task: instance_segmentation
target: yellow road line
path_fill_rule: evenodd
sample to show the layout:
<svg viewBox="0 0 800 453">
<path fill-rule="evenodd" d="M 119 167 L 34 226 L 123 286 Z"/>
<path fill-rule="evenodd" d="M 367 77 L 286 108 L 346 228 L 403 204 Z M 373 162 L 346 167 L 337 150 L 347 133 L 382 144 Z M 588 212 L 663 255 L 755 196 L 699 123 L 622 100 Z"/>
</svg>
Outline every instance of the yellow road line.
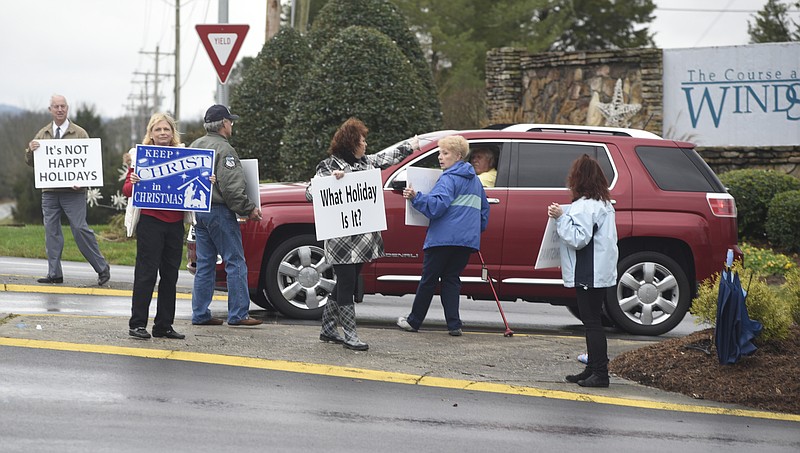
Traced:
<svg viewBox="0 0 800 453">
<path fill-rule="evenodd" d="M 24 339 L 0 338 L 0 346 L 5 346 L 117 355 L 157 359 L 162 359 L 269 370 L 376 381 L 441 388 L 456 389 L 574 401 L 679 412 L 734 416 L 800 422 L 800 415 L 786 414 L 763 411 L 734 409 L 652 401 L 584 394 L 522 386 L 453 379 L 410 374 L 339 366 L 204 353 L 138 348 L 104 345 L 97 345 Z"/>
<path fill-rule="evenodd" d="M 78 287 L 56 286 L 23 285 L 13 284 L 1 284 L 0 291 L 9 292 L 40 293 L 74 295 L 109 296 L 126 297 L 131 297 L 132 291 L 128 290 L 122 290 L 98 287 Z M 191 300 L 192 294 L 178 293 L 175 298 L 182 299 Z M 228 296 L 219 295 L 215 295 L 212 300 L 222 301 L 226 301 Z M 157 297 L 157 292 L 153 292 L 153 296 Z"/>
</svg>

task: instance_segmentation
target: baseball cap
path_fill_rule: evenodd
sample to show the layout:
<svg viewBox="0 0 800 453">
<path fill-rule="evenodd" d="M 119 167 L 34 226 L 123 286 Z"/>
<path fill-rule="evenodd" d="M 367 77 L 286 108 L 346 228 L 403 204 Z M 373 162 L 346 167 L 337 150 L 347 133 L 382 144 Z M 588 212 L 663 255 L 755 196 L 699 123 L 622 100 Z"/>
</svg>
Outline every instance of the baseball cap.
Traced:
<svg viewBox="0 0 800 453">
<path fill-rule="evenodd" d="M 215 104 L 208 109 L 205 114 L 204 119 L 204 123 L 210 123 L 220 121 L 223 119 L 238 120 L 240 116 L 232 114 L 226 106 L 218 104 Z"/>
</svg>

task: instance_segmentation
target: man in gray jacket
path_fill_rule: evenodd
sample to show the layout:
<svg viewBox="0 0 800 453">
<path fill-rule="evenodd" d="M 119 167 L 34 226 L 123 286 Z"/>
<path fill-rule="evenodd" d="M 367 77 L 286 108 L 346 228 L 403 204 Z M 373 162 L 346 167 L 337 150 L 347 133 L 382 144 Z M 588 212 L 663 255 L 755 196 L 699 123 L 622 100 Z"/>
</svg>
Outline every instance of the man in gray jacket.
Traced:
<svg viewBox="0 0 800 453">
<path fill-rule="evenodd" d="M 237 215 L 247 216 L 249 220 L 261 220 L 261 207 L 247 197 L 245 175 L 237 153 L 228 141 L 235 121 L 239 118 L 222 105 L 214 105 L 207 110 L 204 119 L 204 127 L 207 134 L 191 143 L 190 148 L 212 149 L 216 151 L 214 170 L 217 182 L 213 185 L 210 212 L 197 212 L 195 225 L 197 265 L 192 296 L 192 323 L 196 325 L 222 325 L 223 319 L 212 317 L 209 307 L 214 293 L 216 256 L 221 255 L 225 265 L 228 294 L 228 314 L 227 321 L 229 326 L 255 326 L 263 322 L 249 317 L 249 298 L 246 265 Z"/>
<path fill-rule="evenodd" d="M 46 277 L 38 279 L 38 283 L 63 284 L 63 272 L 61 263 L 64 241 L 61 225 L 62 213 L 67 217 L 78 249 L 98 274 L 98 285 L 103 285 L 110 280 L 110 266 L 100 251 L 96 237 L 86 221 L 86 188 L 77 186 L 59 188 L 46 188 L 42 190 L 42 209 L 45 232 L 45 245 L 48 262 L 48 272 Z M 25 161 L 30 166 L 34 166 L 34 154 L 40 147 L 39 140 L 62 139 L 88 139 L 89 137 L 85 130 L 68 119 L 68 103 L 63 95 L 52 95 L 49 109 L 53 121 L 39 130 L 25 151 Z"/>
</svg>

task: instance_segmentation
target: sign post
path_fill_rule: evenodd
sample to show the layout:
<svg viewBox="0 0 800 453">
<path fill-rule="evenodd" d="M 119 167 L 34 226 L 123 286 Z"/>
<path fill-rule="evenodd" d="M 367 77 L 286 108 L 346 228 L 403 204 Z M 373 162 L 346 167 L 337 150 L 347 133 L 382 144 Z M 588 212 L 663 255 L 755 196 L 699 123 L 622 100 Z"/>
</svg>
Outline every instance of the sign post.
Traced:
<svg viewBox="0 0 800 453">
<path fill-rule="evenodd" d="M 250 25 L 220 24 L 201 24 L 195 26 L 201 40 L 217 73 L 220 83 L 225 84 L 229 76 L 233 65 L 247 33 Z"/>
</svg>

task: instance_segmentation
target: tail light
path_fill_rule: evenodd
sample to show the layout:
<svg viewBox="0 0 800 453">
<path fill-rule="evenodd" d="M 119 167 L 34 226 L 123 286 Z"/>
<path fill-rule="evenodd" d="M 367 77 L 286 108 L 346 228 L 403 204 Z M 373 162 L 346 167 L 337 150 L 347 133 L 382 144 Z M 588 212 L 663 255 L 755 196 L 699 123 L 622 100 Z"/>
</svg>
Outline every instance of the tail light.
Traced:
<svg viewBox="0 0 800 453">
<path fill-rule="evenodd" d="M 724 193 L 707 193 L 706 198 L 712 213 L 718 217 L 736 217 L 737 215 L 735 200 L 730 194 Z"/>
</svg>

